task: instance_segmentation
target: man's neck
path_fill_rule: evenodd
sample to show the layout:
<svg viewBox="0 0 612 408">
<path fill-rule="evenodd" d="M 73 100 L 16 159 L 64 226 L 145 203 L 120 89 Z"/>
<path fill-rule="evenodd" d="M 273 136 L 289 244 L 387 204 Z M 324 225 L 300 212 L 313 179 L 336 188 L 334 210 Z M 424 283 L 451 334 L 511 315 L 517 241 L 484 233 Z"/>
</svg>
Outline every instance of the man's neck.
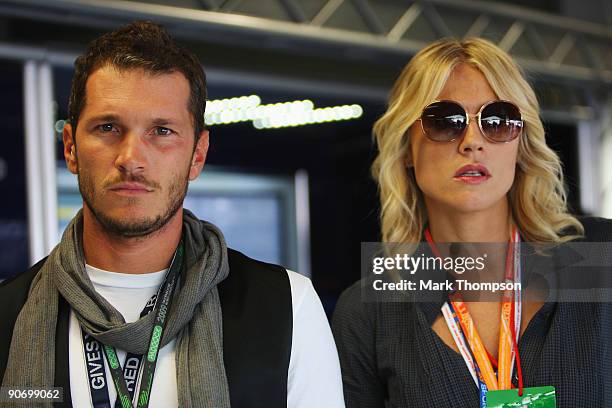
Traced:
<svg viewBox="0 0 612 408">
<path fill-rule="evenodd" d="M 124 237 L 108 232 L 98 221 L 85 204 L 83 214 L 83 244 L 86 263 L 99 269 L 115 272 L 138 274 L 156 272 L 169 267 L 174 253 L 180 241 L 182 229 L 182 210 L 180 210 L 159 230 L 144 237 Z"/>
</svg>

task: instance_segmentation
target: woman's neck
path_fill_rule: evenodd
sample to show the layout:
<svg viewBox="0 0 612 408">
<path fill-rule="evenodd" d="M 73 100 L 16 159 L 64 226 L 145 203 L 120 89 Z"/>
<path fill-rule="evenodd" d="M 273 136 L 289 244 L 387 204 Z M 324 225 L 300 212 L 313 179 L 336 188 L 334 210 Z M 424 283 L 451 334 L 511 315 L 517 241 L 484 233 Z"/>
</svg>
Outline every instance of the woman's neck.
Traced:
<svg viewBox="0 0 612 408">
<path fill-rule="evenodd" d="M 507 202 L 504 199 L 504 203 L 483 211 L 465 212 L 457 212 L 446 209 L 440 209 L 435 206 L 428 206 L 429 229 L 433 239 L 436 242 L 455 242 L 476 243 L 480 242 L 499 243 L 507 243 L 510 236 L 511 219 Z"/>
<path fill-rule="evenodd" d="M 437 243 L 460 243 L 464 244 L 438 247 L 444 256 L 480 258 L 486 259 L 484 269 L 475 272 L 458 275 L 463 279 L 473 282 L 503 282 L 505 278 L 505 271 L 507 251 L 507 244 L 511 235 L 512 221 L 507 201 L 482 211 L 466 212 L 456 212 L 448 209 L 439 212 L 435 206 L 428 206 L 429 228 L 433 241 Z M 463 292 L 464 299 L 469 302 L 478 299 L 482 300 L 480 292 Z"/>
</svg>

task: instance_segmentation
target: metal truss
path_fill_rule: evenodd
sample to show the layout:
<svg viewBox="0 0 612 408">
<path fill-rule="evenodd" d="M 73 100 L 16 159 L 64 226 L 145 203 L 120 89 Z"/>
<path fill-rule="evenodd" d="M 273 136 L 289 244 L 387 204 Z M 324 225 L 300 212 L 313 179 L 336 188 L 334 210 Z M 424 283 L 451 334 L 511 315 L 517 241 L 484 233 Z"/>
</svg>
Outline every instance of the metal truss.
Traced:
<svg viewBox="0 0 612 408">
<path fill-rule="evenodd" d="M 393 44 L 411 53 L 431 41 L 444 37 L 464 38 L 474 36 L 487 38 L 517 58 L 528 70 L 572 79 L 601 81 L 612 85 L 612 28 L 588 22 L 558 16 L 504 4 L 470 0 L 417 0 L 413 1 L 389 0 L 268 0 L 264 1 L 242 0 L 199 0 L 199 5 L 206 10 L 221 13 L 240 14 L 290 22 L 299 30 L 305 26 L 345 30 L 372 35 L 379 38 L 380 46 Z"/>
<path fill-rule="evenodd" d="M 612 27 L 554 15 L 512 5 L 478 0 L 176 0 L 135 1 L 115 0 L 34 0 L 6 1 L 0 0 L 0 14 L 9 14 L 49 19 L 55 13 L 55 19 L 84 22 L 100 26 L 104 18 L 121 17 L 126 19 L 148 17 L 177 24 L 181 21 L 185 33 L 200 33 L 205 29 L 231 34 L 235 39 L 237 34 L 256 42 L 264 35 L 281 39 L 286 46 L 334 49 L 340 55 L 350 54 L 352 48 L 376 57 L 387 55 L 409 57 L 426 44 L 436 39 L 451 36 L 460 38 L 478 36 L 489 39 L 517 58 L 528 71 L 559 79 L 593 82 L 612 87 Z"/>
<path fill-rule="evenodd" d="M 108 29 L 134 19 L 151 19 L 164 23 L 175 35 L 197 41 L 204 40 L 245 47 L 288 50 L 308 56 L 330 56 L 338 61 L 338 70 L 350 70 L 354 63 L 367 62 L 396 67 L 404 63 L 422 47 L 433 40 L 450 36 L 461 38 L 477 36 L 489 39 L 514 56 L 527 71 L 534 84 L 544 110 L 543 115 L 555 121 L 572 123 L 599 118 L 608 106 L 607 101 L 612 93 L 612 31 L 611 27 L 504 4 L 479 0 L 153 0 L 147 2 L 122 0 L 0 0 L 0 16 L 52 22 L 68 25 Z M 374 93 L 384 99 L 388 89 L 381 87 Z M 360 90 L 364 84 L 353 84 Z"/>
</svg>

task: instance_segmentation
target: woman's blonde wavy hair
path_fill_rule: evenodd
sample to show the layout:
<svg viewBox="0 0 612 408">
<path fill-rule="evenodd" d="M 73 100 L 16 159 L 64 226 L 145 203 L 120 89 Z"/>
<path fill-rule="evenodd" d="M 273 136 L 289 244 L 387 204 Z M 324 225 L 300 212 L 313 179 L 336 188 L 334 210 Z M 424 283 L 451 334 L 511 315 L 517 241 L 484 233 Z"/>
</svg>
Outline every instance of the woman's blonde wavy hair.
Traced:
<svg viewBox="0 0 612 408">
<path fill-rule="evenodd" d="M 392 89 L 387 111 L 374 125 L 374 134 L 379 152 L 372 166 L 372 173 L 380 187 L 382 241 L 392 243 L 420 243 L 427 218 L 423 195 L 416 182 L 413 168 L 406 169 L 405 163 L 409 140 L 409 128 L 420 116 L 422 110 L 440 94 L 453 68 L 459 64 L 466 63 L 480 70 L 499 99 L 513 101 L 520 109 L 525 125 L 519 144 L 515 178 L 508 195 L 512 216 L 526 242 L 557 243 L 568 241 L 585 233 L 583 227 L 577 219 L 568 213 L 562 166 L 559 157 L 546 143 L 543 125 L 539 117 L 539 106 L 535 93 L 526 80 L 521 69 L 509 55 L 489 41 L 478 38 L 470 38 L 463 41 L 452 39 L 442 39 L 431 44 L 416 54 L 406 66 Z"/>
</svg>

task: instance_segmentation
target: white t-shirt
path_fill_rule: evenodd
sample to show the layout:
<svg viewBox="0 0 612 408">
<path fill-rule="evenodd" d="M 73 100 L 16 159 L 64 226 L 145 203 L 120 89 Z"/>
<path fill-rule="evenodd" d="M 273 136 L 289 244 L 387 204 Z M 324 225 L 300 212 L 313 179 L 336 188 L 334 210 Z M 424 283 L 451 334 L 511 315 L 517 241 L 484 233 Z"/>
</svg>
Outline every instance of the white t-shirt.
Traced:
<svg viewBox="0 0 612 408">
<path fill-rule="evenodd" d="M 293 315 L 293 333 L 287 385 L 288 394 L 287 403 L 288 408 L 344 407 L 341 375 L 337 352 L 328 322 L 319 299 L 309 279 L 292 271 L 287 271 L 291 288 Z M 105 271 L 86 265 L 86 270 L 96 291 L 120 312 L 128 323 L 137 320 L 145 304 L 158 289 L 164 278 L 167 270 L 145 274 L 124 274 Z M 73 311 L 71 310 L 69 328 L 69 360 L 71 395 L 73 406 L 77 408 L 92 406 L 81 332 L 79 324 Z M 159 351 L 150 402 L 150 408 L 161 408 L 176 407 L 178 403 L 175 356 L 175 339 Z M 112 407 L 117 395 L 105 360 L 107 387 Z M 116 351 L 123 368 L 126 356 L 123 350 Z"/>
</svg>

